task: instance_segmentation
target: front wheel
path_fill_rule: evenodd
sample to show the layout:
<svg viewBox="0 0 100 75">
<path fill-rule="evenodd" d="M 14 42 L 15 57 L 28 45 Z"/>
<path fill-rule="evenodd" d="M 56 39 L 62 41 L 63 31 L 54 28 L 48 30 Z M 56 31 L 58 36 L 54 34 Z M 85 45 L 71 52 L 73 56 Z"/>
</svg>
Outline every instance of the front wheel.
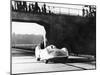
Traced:
<svg viewBox="0 0 100 75">
<path fill-rule="evenodd" d="M 38 61 L 40 61 L 40 58 L 35 59 Z"/>
</svg>

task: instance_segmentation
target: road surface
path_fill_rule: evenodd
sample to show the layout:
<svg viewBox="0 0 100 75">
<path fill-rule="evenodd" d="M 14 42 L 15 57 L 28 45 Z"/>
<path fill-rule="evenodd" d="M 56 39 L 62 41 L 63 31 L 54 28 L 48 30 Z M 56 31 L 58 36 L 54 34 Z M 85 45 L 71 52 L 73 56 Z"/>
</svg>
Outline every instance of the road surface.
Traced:
<svg viewBox="0 0 100 75">
<path fill-rule="evenodd" d="M 95 61 L 90 61 L 85 57 L 73 56 L 69 56 L 69 58 L 68 62 L 64 63 L 58 63 L 50 62 L 47 64 L 46 64 L 42 61 L 36 61 L 35 57 L 34 56 L 33 51 L 18 49 L 16 49 L 12 48 L 12 74 L 31 74 L 36 73 L 40 72 L 38 73 L 45 72 L 53 72 L 57 71 L 55 72 L 60 71 L 70 71 L 77 70 L 75 71 L 80 70 L 84 70 L 93 69 L 97 68 L 95 66 Z"/>
</svg>

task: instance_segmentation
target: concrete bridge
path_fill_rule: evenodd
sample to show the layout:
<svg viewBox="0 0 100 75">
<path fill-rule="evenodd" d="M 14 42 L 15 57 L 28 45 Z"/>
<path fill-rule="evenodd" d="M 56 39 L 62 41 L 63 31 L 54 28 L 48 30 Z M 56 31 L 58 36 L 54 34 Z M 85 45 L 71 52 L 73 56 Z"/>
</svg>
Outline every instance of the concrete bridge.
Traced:
<svg viewBox="0 0 100 75">
<path fill-rule="evenodd" d="M 45 29 L 47 34 L 46 35 L 48 42 L 48 44 L 53 44 L 57 46 L 58 48 L 67 47 L 70 51 L 71 52 L 84 54 L 82 53 L 88 54 L 94 54 L 95 56 L 96 50 L 96 26 L 95 19 L 96 21 L 95 17 L 87 17 L 89 18 L 78 16 L 72 16 L 64 15 L 48 14 L 34 14 L 30 13 L 18 12 L 13 12 L 11 13 L 12 21 L 25 22 L 37 23 L 43 26 L 44 26 Z"/>
</svg>

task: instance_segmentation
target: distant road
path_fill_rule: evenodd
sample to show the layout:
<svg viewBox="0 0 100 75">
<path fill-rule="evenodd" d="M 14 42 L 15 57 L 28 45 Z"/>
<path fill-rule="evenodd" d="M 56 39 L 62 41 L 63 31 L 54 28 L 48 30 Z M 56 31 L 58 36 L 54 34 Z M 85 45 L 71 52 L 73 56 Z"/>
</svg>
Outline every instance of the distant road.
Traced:
<svg viewBox="0 0 100 75">
<path fill-rule="evenodd" d="M 33 52 L 27 50 L 17 49 L 12 48 L 12 74 L 31 74 L 41 72 L 50 72 L 65 71 L 80 70 L 94 69 L 96 68 L 95 65 L 95 61 L 89 61 L 87 58 L 83 57 L 69 56 L 69 61 L 65 63 L 56 63 L 50 62 L 47 64 L 46 64 L 42 61 L 36 61 L 35 57 L 34 56 Z"/>
</svg>

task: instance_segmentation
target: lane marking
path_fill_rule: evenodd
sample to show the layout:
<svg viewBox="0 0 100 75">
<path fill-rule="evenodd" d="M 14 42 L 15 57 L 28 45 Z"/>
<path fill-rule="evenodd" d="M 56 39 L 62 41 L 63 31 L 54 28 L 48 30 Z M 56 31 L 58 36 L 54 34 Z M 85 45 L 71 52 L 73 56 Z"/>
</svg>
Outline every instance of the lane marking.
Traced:
<svg viewBox="0 0 100 75">
<path fill-rule="evenodd" d="M 85 70 L 88 70 L 85 68 L 73 65 L 67 63 L 66 65 L 78 68 Z"/>
<path fill-rule="evenodd" d="M 34 52 L 34 51 L 22 50 L 21 48 L 20 50 L 16 49 L 16 51 L 20 51 L 29 52 Z"/>
</svg>

